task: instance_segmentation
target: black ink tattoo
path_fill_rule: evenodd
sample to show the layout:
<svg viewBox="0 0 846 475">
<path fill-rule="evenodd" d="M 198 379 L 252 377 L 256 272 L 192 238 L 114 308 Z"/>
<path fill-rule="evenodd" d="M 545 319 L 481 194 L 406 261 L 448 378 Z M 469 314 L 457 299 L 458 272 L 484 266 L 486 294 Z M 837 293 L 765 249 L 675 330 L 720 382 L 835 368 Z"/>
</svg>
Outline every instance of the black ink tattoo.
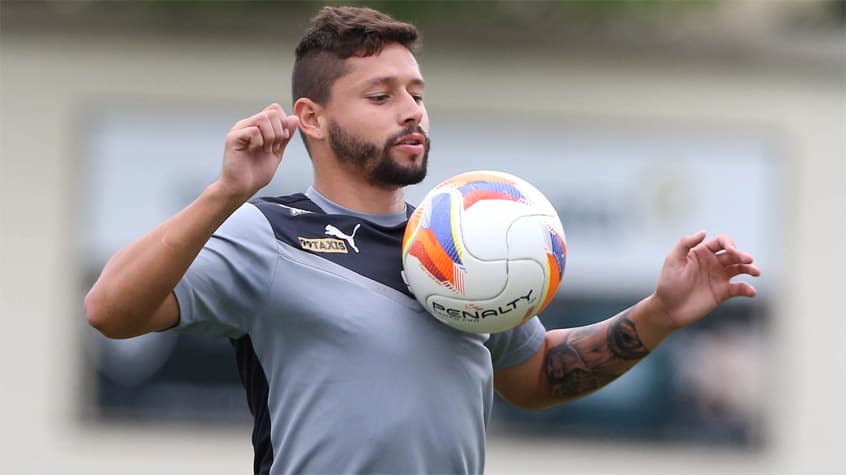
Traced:
<svg viewBox="0 0 846 475">
<path fill-rule="evenodd" d="M 616 318 L 608 332 L 608 346 L 615 356 L 625 360 L 638 360 L 648 355 L 649 351 L 644 346 L 640 339 L 635 326 L 633 322 L 626 317 L 628 312 L 617 319 Z"/>
<path fill-rule="evenodd" d="M 594 325 L 573 329 L 567 332 L 563 342 L 549 349 L 545 357 L 545 372 L 552 396 L 557 399 L 567 399 L 587 394 L 604 386 L 624 373 L 649 352 L 641 341 L 633 322 L 627 318 L 630 308 L 616 317 Z"/>
<path fill-rule="evenodd" d="M 546 356 L 546 368 L 547 376 L 553 396 L 557 398 L 566 398 L 572 395 L 588 392 L 609 382 L 600 380 L 600 375 L 591 373 L 576 350 L 565 343 L 550 349 Z"/>
</svg>

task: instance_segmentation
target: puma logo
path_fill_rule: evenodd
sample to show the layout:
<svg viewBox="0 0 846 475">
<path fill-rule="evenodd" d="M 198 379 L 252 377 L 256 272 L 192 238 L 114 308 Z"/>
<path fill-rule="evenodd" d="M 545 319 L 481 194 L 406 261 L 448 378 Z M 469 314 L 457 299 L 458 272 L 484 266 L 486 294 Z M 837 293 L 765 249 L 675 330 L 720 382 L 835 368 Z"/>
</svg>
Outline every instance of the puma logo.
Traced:
<svg viewBox="0 0 846 475">
<path fill-rule="evenodd" d="M 359 228 L 361 224 L 357 224 L 353 230 L 351 235 L 348 235 L 339 230 L 338 228 L 332 225 L 327 225 L 325 228 L 325 234 L 331 236 L 341 239 L 345 240 L 353 250 L 357 253 L 359 253 L 359 250 L 356 246 L 354 240 L 355 234 Z"/>
</svg>

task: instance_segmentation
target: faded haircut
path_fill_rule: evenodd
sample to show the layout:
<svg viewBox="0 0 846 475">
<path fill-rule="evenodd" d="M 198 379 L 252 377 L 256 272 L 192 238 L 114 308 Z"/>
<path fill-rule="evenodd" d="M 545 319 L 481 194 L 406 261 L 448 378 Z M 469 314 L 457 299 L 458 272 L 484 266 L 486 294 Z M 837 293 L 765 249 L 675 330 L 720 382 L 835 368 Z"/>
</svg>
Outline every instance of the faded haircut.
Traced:
<svg viewBox="0 0 846 475">
<path fill-rule="evenodd" d="M 347 72 L 345 60 L 353 56 L 365 57 L 380 53 L 387 44 L 400 44 L 414 54 L 419 35 L 415 25 L 398 21 L 388 15 L 369 8 L 347 7 L 325 7 L 311 20 L 312 26 L 305 33 L 295 51 L 296 55 L 292 76 L 292 101 L 296 102 L 299 98 L 307 98 L 321 105 L 325 105 L 331 100 L 331 88 L 335 81 Z"/>
</svg>

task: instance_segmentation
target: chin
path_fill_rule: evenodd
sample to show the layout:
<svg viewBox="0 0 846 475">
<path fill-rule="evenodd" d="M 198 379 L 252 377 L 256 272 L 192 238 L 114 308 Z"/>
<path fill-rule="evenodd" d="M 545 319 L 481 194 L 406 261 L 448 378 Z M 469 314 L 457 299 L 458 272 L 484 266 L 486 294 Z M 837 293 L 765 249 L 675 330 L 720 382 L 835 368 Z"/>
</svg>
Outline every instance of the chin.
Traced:
<svg viewBox="0 0 846 475">
<path fill-rule="evenodd" d="M 425 159 L 410 165 L 405 165 L 394 162 L 388 167 L 379 167 L 371 172 L 369 180 L 371 183 L 376 184 L 393 187 L 402 187 L 417 184 L 423 181 L 427 173 L 427 169 Z"/>
<path fill-rule="evenodd" d="M 427 160 L 425 156 L 413 156 L 405 163 L 397 163 L 398 168 L 400 168 L 410 175 L 418 175 L 422 176 L 421 180 L 426 177 L 427 169 Z"/>
</svg>

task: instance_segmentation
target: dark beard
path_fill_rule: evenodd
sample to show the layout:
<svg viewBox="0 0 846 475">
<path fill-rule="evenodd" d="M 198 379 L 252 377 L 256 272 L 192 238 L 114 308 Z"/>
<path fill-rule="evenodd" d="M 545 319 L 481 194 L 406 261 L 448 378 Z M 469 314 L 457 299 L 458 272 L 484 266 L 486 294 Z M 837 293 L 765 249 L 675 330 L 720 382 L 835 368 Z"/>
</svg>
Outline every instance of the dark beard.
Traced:
<svg viewBox="0 0 846 475">
<path fill-rule="evenodd" d="M 410 126 L 398 133 L 388 138 L 381 150 L 374 144 L 362 141 L 346 132 L 334 121 L 330 121 L 328 131 L 329 144 L 338 160 L 344 163 L 348 163 L 360 170 L 367 173 L 367 181 L 374 185 L 405 186 L 419 183 L 425 178 L 427 171 L 428 154 L 430 147 L 430 141 L 421 127 Z M 415 132 L 423 134 L 426 138 L 423 155 L 420 159 L 419 166 L 407 166 L 401 165 L 391 158 L 390 152 L 393 146 L 399 138 Z"/>
</svg>

